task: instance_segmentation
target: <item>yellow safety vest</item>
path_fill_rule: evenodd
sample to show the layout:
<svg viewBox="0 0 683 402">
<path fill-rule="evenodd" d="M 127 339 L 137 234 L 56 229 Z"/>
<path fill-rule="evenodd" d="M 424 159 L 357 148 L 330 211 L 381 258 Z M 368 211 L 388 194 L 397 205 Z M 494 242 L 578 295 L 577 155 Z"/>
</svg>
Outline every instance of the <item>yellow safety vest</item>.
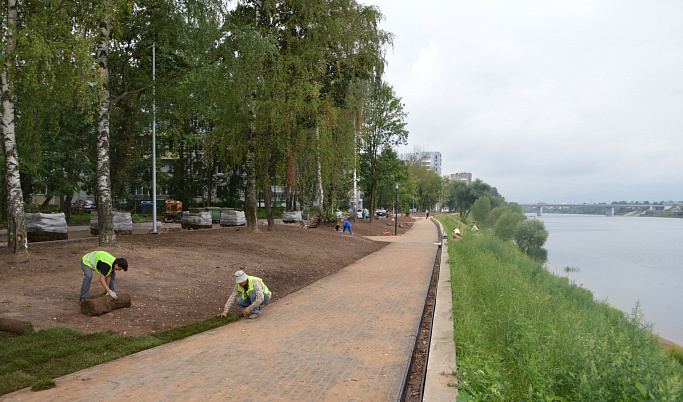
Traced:
<svg viewBox="0 0 683 402">
<path fill-rule="evenodd" d="M 85 255 L 82 260 L 84 264 L 88 266 L 95 271 L 106 276 L 109 276 L 113 270 L 114 262 L 116 258 L 109 253 L 102 251 L 95 251 Z M 97 264 L 100 260 L 105 263 L 111 268 L 106 272 L 100 272 L 97 268 Z"/>
<path fill-rule="evenodd" d="M 263 283 L 262 279 L 254 276 L 248 276 L 248 288 L 245 295 L 245 290 L 243 286 L 239 284 L 238 285 L 238 289 L 241 295 L 242 299 L 246 300 L 247 299 L 248 299 L 250 294 L 254 291 L 253 281 L 256 280 L 261 281 L 263 288 L 264 294 L 269 295 L 271 295 L 271 293 L 265 284 L 266 283 Z"/>
</svg>

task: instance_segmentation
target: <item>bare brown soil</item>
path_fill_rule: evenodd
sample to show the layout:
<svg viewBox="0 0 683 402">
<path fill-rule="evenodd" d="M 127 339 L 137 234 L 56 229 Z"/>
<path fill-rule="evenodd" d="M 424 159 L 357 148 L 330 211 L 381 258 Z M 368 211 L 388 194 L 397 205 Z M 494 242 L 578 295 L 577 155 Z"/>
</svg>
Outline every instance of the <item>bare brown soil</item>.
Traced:
<svg viewBox="0 0 683 402">
<path fill-rule="evenodd" d="M 131 294 L 132 307 L 93 317 L 81 314 L 78 301 L 83 276 L 80 266 L 82 256 L 91 251 L 101 249 L 96 238 L 90 237 L 88 232 L 69 232 L 70 239 L 84 236 L 84 240 L 29 244 L 29 255 L 14 255 L 6 248 L 0 249 L 0 316 L 30 321 L 36 330 L 59 326 L 69 327 L 85 333 L 109 331 L 127 335 L 137 335 L 161 331 L 212 317 L 220 313 L 234 285 L 233 272 L 239 269 L 261 278 L 274 293 L 273 302 L 322 278 L 385 246 L 387 243 L 371 241 L 362 236 L 376 236 L 395 231 L 393 221 L 382 217 L 379 221 L 361 221 L 353 224 L 354 235 L 335 232 L 334 225 L 323 225 L 315 229 L 307 229 L 297 225 L 276 225 L 276 230 L 270 232 L 262 225 L 258 234 L 250 232 L 245 227 L 190 231 L 171 231 L 157 235 L 145 234 L 119 235 L 117 247 L 103 248 L 114 255 L 128 259 L 129 271 L 117 273 L 115 290 Z M 94 277 L 89 297 L 98 297 L 104 290 Z M 229 312 L 238 313 L 239 309 L 234 305 Z M 408 230 L 402 223 L 399 234 Z"/>
</svg>

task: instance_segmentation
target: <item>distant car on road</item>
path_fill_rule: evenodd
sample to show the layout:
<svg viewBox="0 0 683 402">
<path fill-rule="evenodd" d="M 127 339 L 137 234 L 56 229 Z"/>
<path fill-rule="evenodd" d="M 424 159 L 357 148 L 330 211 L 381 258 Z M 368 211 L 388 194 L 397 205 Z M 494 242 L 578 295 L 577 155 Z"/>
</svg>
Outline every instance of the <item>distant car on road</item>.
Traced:
<svg viewBox="0 0 683 402">
<path fill-rule="evenodd" d="M 376 215 L 379 216 L 387 216 L 387 211 L 384 209 L 379 209 L 377 210 L 376 211 Z"/>
<path fill-rule="evenodd" d="M 96 210 L 96 206 L 93 201 L 87 200 L 78 200 L 73 203 L 72 204 L 72 214 L 81 213 L 91 213 L 91 212 Z"/>
</svg>

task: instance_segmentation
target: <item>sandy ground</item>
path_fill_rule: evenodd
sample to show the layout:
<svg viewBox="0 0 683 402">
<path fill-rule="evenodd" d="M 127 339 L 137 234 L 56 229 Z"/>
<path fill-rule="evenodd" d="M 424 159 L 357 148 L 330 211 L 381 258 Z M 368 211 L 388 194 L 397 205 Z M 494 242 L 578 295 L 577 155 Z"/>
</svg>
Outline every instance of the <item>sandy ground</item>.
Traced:
<svg viewBox="0 0 683 402">
<path fill-rule="evenodd" d="M 373 241 L 362 236 L 382 236 L 384 232 L 394 232 L 394 222 L 382 217 L 379 221 L 363 221 L 353 224 L 354 235 L 337 233 L 331 224 L 312 229 L 303 228 L 299 225 L 276 225 L 276 230 L 269 232 L 265 226 L 260 226 L 260 233 L 252 233 L 243 228 L 221 228 L 209 230 L 179 230 L 153 235 L 147 234 L 150 229 L 138 229 L 131 235 L 117 236 L 118 246 L 104 250 L 129 261 L 129 272 L 117 272 L 116 291 L 131 294 L 133 306 L 96 317 L 81 315 L 78 299 L 83 275 L 80 266 L 82 255 L 100 248 L 96 239 L 87 232 L 69 232 L 70 240 L 83 236 L 84 240 L 29 244 L 29 255 L 14 255 L 6 248 L 0 249 L 0 317 L 9 317 L 32 322 L 35 331 L 60 325 L 88 333 L 107 330 L 130 336 L 161 331 L 212 317 L 220 313 L 234 285 L 233 272 L 241 268 L 251 275 L 261 277 L 274 294 L 273 301 L 322 278 L 383 247 L 387 244 Z M 97 297 L 104 291 L 94 277 L 89 297 Z M 406 219 L 399 217 L 399 235 L 407 230 Z M 230 312 L 239 312 L 234 305 Z"/>
</svg>

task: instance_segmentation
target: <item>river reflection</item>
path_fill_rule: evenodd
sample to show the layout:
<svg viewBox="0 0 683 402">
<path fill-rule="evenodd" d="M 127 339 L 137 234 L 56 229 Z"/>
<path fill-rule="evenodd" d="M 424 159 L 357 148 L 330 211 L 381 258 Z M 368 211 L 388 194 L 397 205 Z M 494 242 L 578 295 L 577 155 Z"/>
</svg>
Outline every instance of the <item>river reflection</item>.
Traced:
<svg viewBox="0 0 683 402">
<path fill-rule="evenodd" d="M 567 276 L 577 284 L 592 291 L 598 300 L 606 300 L 610 305 L 630 313 L 639 301 L 645 316 L 645 321 L 654 325 L 653 331 L 663 337 L 679 344 L 683 343 L 683 219 L 635 217 L 547 214 L 537 218 L 544 222 L 549 232 L 549 237 L 544 247 L 548 250 L 548 269 L 558 275 Z M 566 272 L 565 267 L 577 268 L 577 271 Z"/>
</svg>

